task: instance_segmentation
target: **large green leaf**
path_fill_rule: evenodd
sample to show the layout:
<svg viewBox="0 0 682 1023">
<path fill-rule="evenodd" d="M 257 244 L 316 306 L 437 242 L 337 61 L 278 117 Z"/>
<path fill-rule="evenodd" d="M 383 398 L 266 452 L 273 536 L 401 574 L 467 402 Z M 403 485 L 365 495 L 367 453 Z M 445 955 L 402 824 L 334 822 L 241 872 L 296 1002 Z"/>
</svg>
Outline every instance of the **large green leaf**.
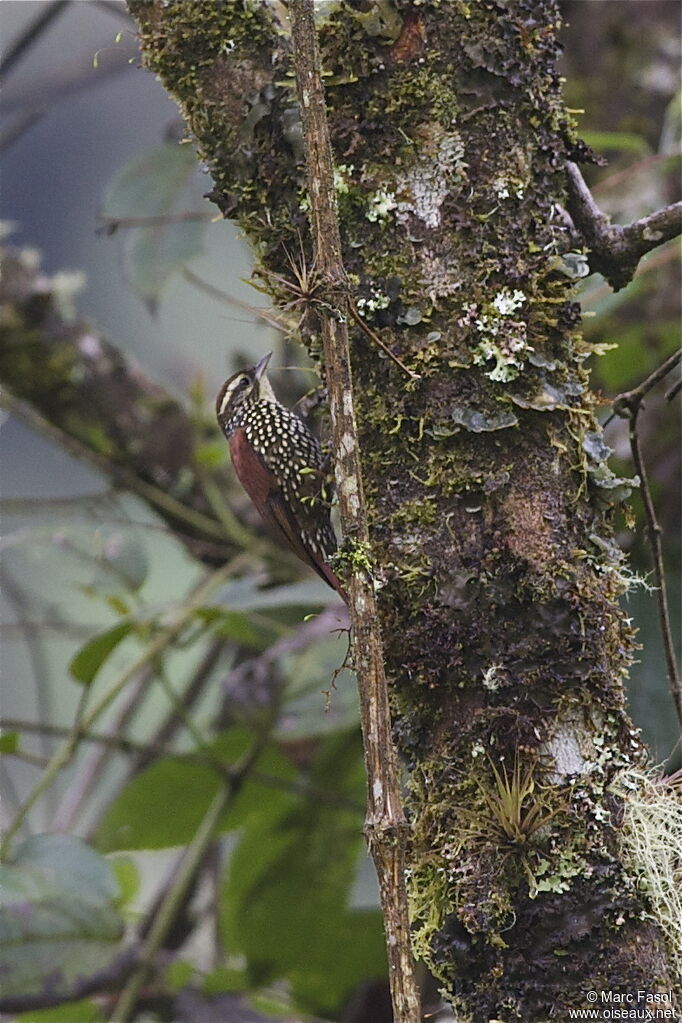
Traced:
<svg viewBox="0 0 682 1023">
<path fill-rule="evenodd" d="M 278 819 L 254 818 L 241 837 L 231 860 L 221 902 L 223 934 L 229 954 L 244 955 L 253 983 L 266 984 L 286 977 L 294 996 L 305 1009 L 324 1015 L 334 1015 L 347 993 L 365 978 L 384 974 L 386 967 L 381 919 L 378 911 L 350 909 L 350 899 L 360 857 L 365 855 L 362 828 L 365 787 L 363 762 L 356 732 L 327 740 L 322 747 L 311 772 L 310 785 L 329 794 L 326 799 L 318 795 L 300 799 L 295 807 Z"/>
<path fill-rule="evenodd" d="M 187 186 L 198 166 L 192 146 L 169 143 L 133 159 L 117 175 L 111 185 L 104 206 L 103 215 L 115 221 L 154 217 L 169 217 L 168 221 L 144 226 L 126 227 L 124 250 L 126 275 L 131 285 L 153 311 L 162 288 L 172 273 L 201 252 L 204 223 L 190 220 L 172 222 L 171 216 L 181 213 L 186 200 Z"/>
<path fill-rule="evenodd" d="M 105 968 L 119 952 L 124 924 L 114 905 L 118 895 L 118 884 L 109 866 L 101 856 L 76 837 L 61 835 L 36 835 L 22 844 L 10 861 L 0 866 L 0 974 L 3 996 L 38 994 L 48 990 L 67 999 L 76 981 Z"/>
<path fill-rule="evenodd" d="M 165 757 L 135 777 L 109 809 L 97 833 L 96 844 L 103 851 L 162 848 L 186 844 L 190 841 L 222 783 L 216 770 L 207 763 L 200 763 L 194 758 L 180 755 L 175 757 Z M 223 828 L 229 830 L 239 827 L 254 813 L 262 813 L 268 816 L 281 814 L 293 799 L 288 790 L 296 771 L 273 747 L 263 751 L 226 811 Z M 236 765 L 253 741 L 253 736 L 246 731 L 234 729 L 221 735 L 210 747 L 211 752 L 227 767 Z"/>
</svg>

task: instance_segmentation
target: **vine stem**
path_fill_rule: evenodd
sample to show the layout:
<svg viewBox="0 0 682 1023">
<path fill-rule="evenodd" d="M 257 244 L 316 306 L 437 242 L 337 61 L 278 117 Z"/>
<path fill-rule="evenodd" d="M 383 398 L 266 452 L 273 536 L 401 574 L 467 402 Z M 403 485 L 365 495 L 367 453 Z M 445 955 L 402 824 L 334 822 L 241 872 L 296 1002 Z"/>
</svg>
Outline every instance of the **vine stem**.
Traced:
<svg viewBox="0 0 682 1023">
<path fill-rule="evenodd" d="M 311 228 L 317 267 L 327 287 L 326 300 L 319 305 L 331 417 L 339 511 L 352 571 L 348 585 L 354 664 L 358 681 L 368 793 L 365 833 L 377 872 L 384 919 L 392 1000 L 395 1023 L 420 1023 L 421 1014 L 411 947 L 405 876 L 405 850 L 407 826 L 400 798 L 396 757 L 392 739 L 388 692 L 373 582 L 366 568 L 369 539 L 353 400 L 348 327 L 350 308 L 343 262 L 333 176 L 333 157 L 327 119 L 313 0 L 292 0 L 290 7 L 293 50 L 306 156 Z"/>
<path fill-rule="evenodd" d="M 90 730 L 94 723 L 142 668 L 152 661 L 175 640 L 197 609 L 218 586 L 228 578 L 232 570 L 232 561 L 202 579 L 194 589 L 187 600 L 176 612 L 167 626 L 162 629 L 114 683 L 87 712 L 80 717 L 67 740 L 55 751 L 43 774 L 21 806 L 7 830 L 0 846 L 0 859 L 5 857 L 12 841 L 24 822 L 30 811 L 58 774 L 72 759 L 77 749 L 82 732 Z"/>
<path fill-rule="evenodd" d="M 143 984 L 168 933 L 192 886 L 193 881 L 208 853 L 217 832 L 220 819 L 238 792 L 269 739 L 275 720 L 273 716 L 235 766 L 231 768 L 220 789 L 209 806 L 190 843 L 183 853 L 172 883 L 161 900 L 145 937 L 136 966 L 121 994 L 110 1018 L 110 1023 L 125 1023 L 132 1014 Z"/>
<path fill-rule="evenodd" d="M 210 805 L 193 838 L 182 857 L 174 882 L 161 902 L 141 951 L 140 960 L 121 993 L 110 1019 L 112 1023 L 126 1023 L 133 1011 L 143 984 L 175 916 L 212 841 L 219 821 L 228 804 L 233 790 L 231 785 L 224 784 Z"/>
</svg>

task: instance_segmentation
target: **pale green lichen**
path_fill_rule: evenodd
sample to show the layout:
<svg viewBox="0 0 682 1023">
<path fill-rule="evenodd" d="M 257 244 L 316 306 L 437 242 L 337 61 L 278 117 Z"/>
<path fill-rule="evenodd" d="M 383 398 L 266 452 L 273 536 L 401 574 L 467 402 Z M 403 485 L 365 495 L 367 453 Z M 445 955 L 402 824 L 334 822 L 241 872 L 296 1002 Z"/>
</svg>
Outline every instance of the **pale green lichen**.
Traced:
<svg viewBox="0 0 682 1023">
<path fill-rule="evenodd" d="M 638 881 L 639 888 L 648 904 L 652 915 L 665 934 L 672 959 L 678 975 L 682 975 L 682 791 L 680 787 L 636 768 L 630 768 L 617 776 L 610 789 L 623 799 L 623 823 L 618 832 L 625 864 Z"/>
</svg>

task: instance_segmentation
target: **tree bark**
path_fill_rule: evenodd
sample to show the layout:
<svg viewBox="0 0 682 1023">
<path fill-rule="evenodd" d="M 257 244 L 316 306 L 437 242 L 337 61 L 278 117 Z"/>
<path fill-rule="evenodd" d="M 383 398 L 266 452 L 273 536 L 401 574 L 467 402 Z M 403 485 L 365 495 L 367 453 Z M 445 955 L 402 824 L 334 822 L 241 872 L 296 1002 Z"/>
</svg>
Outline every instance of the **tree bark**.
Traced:
<svg viewBox="0 0 682 1023">
<path fill-rule="evenodd" d="M 680 993 L 671 940 L 659 905 L 649 897 L 627 845 L 628 790 L 645 755 L 624 709 L 622 680 L 632 656 L 633 636 L 617 602 L 626 581 L 609 522 L 624 484 L 609 472 L 582 363 L 591 352 L 579 334 L 579 314 L 563 259 L 570 242 L 556 206 L 565 202 L 565 163 L 580 158 L 581 147 L 561 102 L 556 64 L 560 18 L 553 0 L 508 0 L 495 3 L 380 1 L 332 5 L 320 33 L 346 267 L 359 313 L 420 380 L 409 379 L 356 329 L 351 337 L 356 408 L 381 630 L 384 636 L 396 743 L 409 772 L 409 879 L 415 951 L 430 965 L 463 1020 L 565 1020 L 590 991 Z M 289 308 L 294 287 L 302 340 L 319 360 L 313 265 L 307 283 L 292 273 L 288 256 L 311 252 L 305 224 L 307 199 L 288 27 L 282 3 L 128 0 L 139 26 L 145 61 L 177 99 L 215 182 L 213 198 L 225 215 L 237 217 L 258 250 L 260 276 Z"/>
</svg>

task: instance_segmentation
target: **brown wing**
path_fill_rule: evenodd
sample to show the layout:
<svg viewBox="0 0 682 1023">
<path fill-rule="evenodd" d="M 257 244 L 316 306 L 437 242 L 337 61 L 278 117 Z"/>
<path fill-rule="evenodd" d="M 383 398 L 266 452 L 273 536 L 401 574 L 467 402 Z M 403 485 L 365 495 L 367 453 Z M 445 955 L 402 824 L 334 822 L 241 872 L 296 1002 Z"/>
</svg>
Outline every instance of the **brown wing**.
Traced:
<svg viewBox="0 0 682 1023">
<path fill-rule="evenodd" d="M 332 570 L 326 563 L 322 554 L 310 547 L 301 531 L 301 522 L 297 521 L 296 516 L 283 497 L 276 480 L 247 439 L 243 428 L 238 428 L 232 435 L 229 442 L 232 460 L 237 476 L 266 524 L 278 539 L 293 550 L 296 555 L 310 567 L 345 599 L 344 591 Z M 304 525 L 311 510 L 302 505 L 300 511 Z"/>
</svg>

